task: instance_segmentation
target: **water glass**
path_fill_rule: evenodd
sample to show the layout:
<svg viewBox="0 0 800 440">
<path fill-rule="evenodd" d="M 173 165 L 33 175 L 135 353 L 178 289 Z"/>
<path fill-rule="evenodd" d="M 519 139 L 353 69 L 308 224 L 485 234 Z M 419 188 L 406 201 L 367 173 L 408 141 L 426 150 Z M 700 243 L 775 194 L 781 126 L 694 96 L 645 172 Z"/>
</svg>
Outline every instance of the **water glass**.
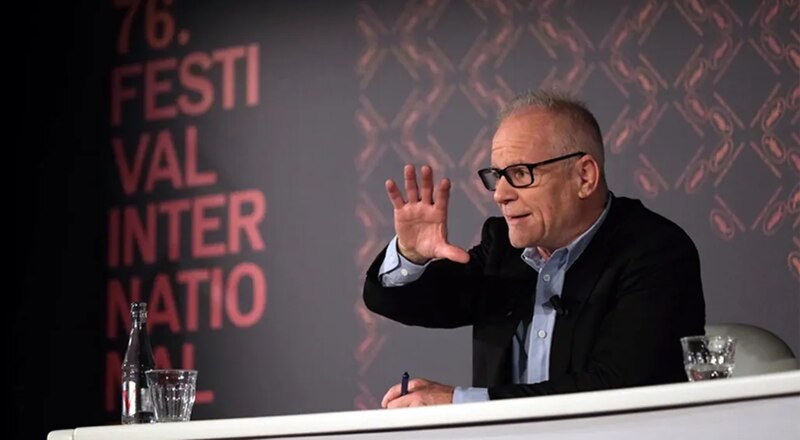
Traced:
<svg viewBox="0 0 800 440">
<path fill-rule="evenodd" d="M 145 372 L 148 385 L 150 390 L 154 412 L 154 418 L 156 422 L 172 422 L 189 421 L 195 400 L 197 372 L 196 370 L 170 369 L 152 369 Z"/>
<path fill-rule="evenodd" d="M 693 382 L 703 380 L 727 378 L 733 375 L 735 355 L 736 339 L 729 336 L 691 336 L 681 338 L 684 357 L 685 370 L 689 380 Z"/>
</svg>

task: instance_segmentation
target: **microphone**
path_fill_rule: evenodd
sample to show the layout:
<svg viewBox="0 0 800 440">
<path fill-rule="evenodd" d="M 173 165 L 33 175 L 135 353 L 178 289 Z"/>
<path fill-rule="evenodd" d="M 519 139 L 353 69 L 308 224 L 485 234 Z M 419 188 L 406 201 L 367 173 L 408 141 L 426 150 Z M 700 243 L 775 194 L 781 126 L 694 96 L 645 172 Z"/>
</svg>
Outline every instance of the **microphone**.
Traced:
<svg viewBox="0 0 800 440">
<path fill-rule="evenodd" d="M 569 312 L 567 308 L 563 304 L 559 295 L 553 295 L 545 304 L 555 310 L 558 316 L 567 316 Z"/>
</svg>

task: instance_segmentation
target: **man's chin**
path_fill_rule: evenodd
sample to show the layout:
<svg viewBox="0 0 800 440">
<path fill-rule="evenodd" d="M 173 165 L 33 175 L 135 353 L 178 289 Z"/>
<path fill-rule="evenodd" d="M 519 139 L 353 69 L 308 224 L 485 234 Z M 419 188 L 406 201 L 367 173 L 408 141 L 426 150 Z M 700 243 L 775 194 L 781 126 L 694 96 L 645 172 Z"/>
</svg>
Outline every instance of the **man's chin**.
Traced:
<svg viewBox="0 0 800 440">
<path fill-rule="evenodd" d="M 509 231 L 509 240 L 512 247 L 519 249 L 523 249 L 529 247 L 527 240 Z"/>
</svg>

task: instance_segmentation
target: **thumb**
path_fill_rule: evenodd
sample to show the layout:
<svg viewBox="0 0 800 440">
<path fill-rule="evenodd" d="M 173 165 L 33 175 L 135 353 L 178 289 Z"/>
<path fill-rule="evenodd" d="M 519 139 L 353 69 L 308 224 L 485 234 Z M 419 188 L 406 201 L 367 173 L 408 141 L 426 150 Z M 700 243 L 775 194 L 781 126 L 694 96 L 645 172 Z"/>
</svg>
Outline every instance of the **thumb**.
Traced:
<svg viewBox="0 0 800 440">
<path fill-rule="evenodd" d="M 436 253 L 441 257 L 446 258 L 452 261 L 465 264 L 469 262 L 470 256 L 466 251 L 459 247 L 450 244 L 446 244 Z"/>
</svg>

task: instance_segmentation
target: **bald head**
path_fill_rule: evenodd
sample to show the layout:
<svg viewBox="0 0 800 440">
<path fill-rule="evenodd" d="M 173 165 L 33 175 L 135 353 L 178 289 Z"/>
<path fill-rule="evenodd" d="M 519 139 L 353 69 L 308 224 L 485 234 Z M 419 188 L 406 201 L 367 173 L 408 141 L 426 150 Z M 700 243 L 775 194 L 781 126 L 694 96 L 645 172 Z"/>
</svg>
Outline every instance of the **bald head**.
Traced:
<svg viewBox="0 0 800 440">
<path fill-rule="evenodd" d="M 537 113 L 542 110 L 552 116 L 552 122 L 549 126 L 549 139 L 553 140 L 551 146 L 554 155 L 568 154 L 577 151 L 583 151 L 593 156 L 600 167 L 602 184 L 605 187 L 604 156 L 604 150 L 601 131 L 595 118 L 583 103 L 561 93 L 546 91 L 527 91 L 511 99 L 506 105 L 502 107 L 498 115 L 498 125 L 511 116 L 521 116 L 528 113 Z"/>
</svg>

